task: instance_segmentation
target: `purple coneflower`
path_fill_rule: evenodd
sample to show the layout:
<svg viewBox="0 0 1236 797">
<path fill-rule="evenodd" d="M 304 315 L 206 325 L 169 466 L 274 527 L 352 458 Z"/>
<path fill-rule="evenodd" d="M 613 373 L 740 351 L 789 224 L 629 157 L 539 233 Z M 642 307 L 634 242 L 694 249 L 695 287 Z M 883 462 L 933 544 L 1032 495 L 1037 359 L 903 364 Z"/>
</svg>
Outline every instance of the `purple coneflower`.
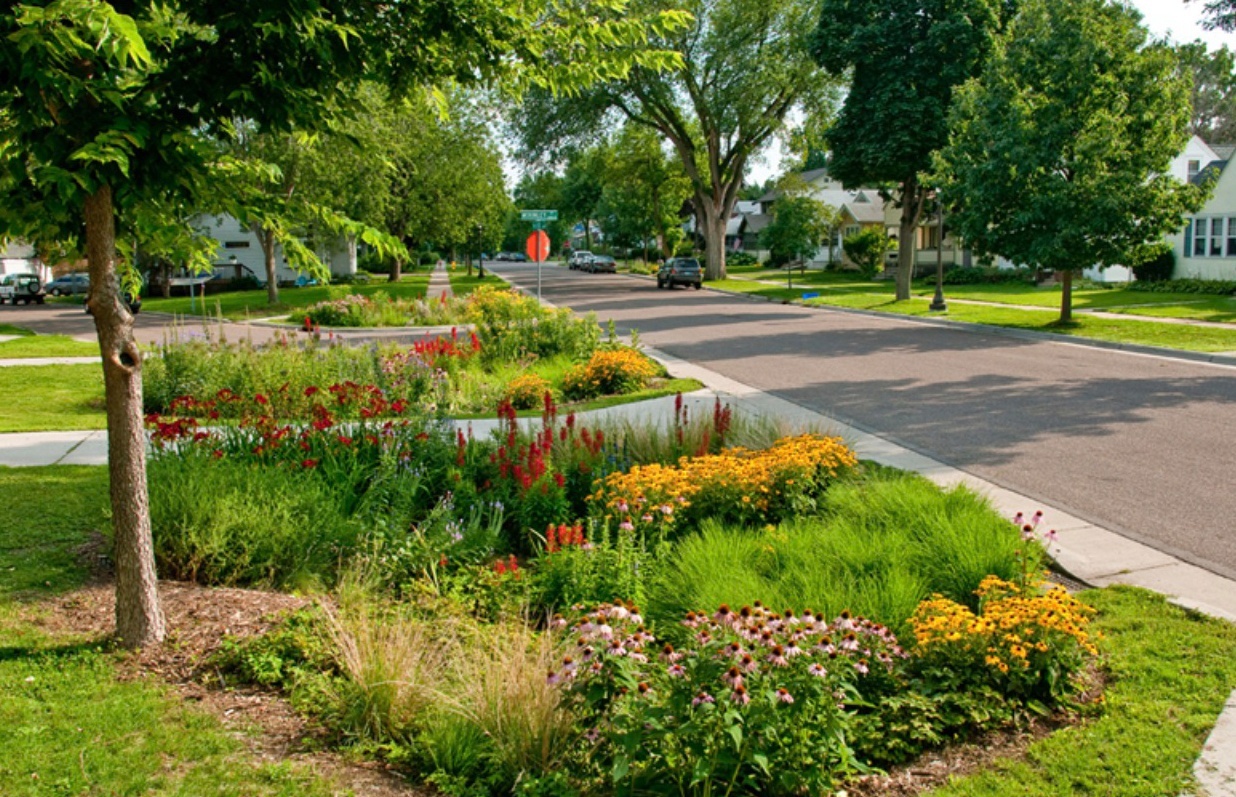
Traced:
<svg viewBox="0 0 1236 797">
<path fill-rule="evenodd" d="M 702 704 L 711 704 L 715 703 L 715 698 L 711 695 L 705 692 L 700 692 L 692 701 L 692 706 L 697 707 Z"/>
<path fill-rule="evenodd" d="M 731 700 L 741 705 L 746 705 L 751 700 L 746 688 L 740 684 L 735 687 L 730 696 Z"/>
<path fill-rule="evenodd" d="M 827 669 L 818 663 L 813 663 L 808 669 L 808 673 L 817 677 L 825 677 L 827 674 Z"/>
<path fill-rule="evenodd" d="M 794 697 L 784 688 L 779 687 L 776 691 L 777 700 L 783 703 L 790 704 L 794 703 Z"/>
<path fill-rule="evenodd" d="M 676 663 L 670 665 L 667 671 L 671 677 L 685 677 L 686 672 L 682 665 Z"/>
</svg>

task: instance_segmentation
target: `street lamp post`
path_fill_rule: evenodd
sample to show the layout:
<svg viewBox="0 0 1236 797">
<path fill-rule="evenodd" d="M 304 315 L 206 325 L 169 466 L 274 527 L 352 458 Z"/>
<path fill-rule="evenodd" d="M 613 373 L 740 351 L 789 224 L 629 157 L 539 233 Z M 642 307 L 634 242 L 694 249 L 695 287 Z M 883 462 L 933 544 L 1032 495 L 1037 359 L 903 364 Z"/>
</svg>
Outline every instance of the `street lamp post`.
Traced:
<svg viewBox="0 0 1236 797">
<path fill-rule="evenodd" d="M 937 194 L 936 198 L 937 210 L 937 261 L 935 294 L 929 307 L 931 311 L 941 312 L 947 310 L 947 306 L 943 292 L 943 262 L 942 258 L 943 244 L 943 207 Z"/>
<path fill-rule="evenodd" d="M 483 235 L 484 229 L 484 224 L 477 224 L 478 234 L 478 242 L 480 249 L 480 255 L 478 259 L 478 279 L 484 279 L 484 248 L 485 248 Z"/>
</svg>

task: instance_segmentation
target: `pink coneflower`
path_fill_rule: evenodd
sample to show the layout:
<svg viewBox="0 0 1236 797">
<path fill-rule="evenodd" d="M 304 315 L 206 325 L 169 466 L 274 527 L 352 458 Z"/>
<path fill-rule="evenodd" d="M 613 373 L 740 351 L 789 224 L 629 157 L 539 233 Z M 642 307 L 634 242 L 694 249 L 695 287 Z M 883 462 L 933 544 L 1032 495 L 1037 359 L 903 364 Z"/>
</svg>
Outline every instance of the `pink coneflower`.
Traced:
<svg viewBox="0 0 1236 797">
<path fill-rule="evenodd" d="M 743 671 L 750 673 L 756 671 L 758 668 L 758 664 L 750 654 L 743 654 L 739 665 Z"/>
<path fill-rule="evenodd" d="M 1052 529 L 1047 532 L 1045 536 L 1048 541 L 1053 543 L 1058 541 L 1058 535 L 1056 529 Z"/>
<path fill-rule="evenodd" d="M 1024 514 L 1019 511 L 1013 516 L 1012 523 L 1020 528 L 1024 523 Z"/>
<path fill-rule="evenodd" d="M 668 675 L 672 677 L 684 677 L 686 673 L 685 669 L 679 664 L 676 663 L 669 666 L 667 670 Z"/>
<path fill-rule="evenodd" d="M 854 666 L 856 671 L 861 674 L 864 675 L 868 674 L 869 670 L 868 664 L 866 659 L 860 659 Z"/>
<path fill-rule="evenodd" d="M 611 639 L 613 636 L 613 628 L 607 624 L 600 624 L 595 627 L 595 632 L 598 637 L 605 639 Z"/>
<path fill-rule="evenodd" d="M 595 743 L 600 737 L 599 728 L 593 727 L 584 734 L 584 738 L 591 743 Z"/>
<path fill-rule="evenodd" d="M 549 669 L 547 677 L 547 683 L 550 685 L 557 685 L 561 681 L 561 677 L 558 671 L 553 669 Z"/>
<path fill-rule="evenodd" d="M 549 625 L 550 629 L 559 630 L 567 626 L 567 622 L 561 614 L 555 613 L 551 619 Z"/>
<path fill-rule="evenodd" d="M 808 673 L 817 677 L 825 677 L 827 674 L 827 669 L 818 663 L 813 663 L 808 669 Z"/>
<path fill-rule="evenodd" d="M 745 705 L 750 702 L 750 697 L 745 687 L 740 684 L 735 687 L 730 696 L 730 699 L 740 705 Z"/>
<path fill-rule="evenodd" d="M 780 645 L 774 645 L 771 649 L 767 660 L 775 666 L 783 667 L 788 665 L 789 662 L 785 656 L 785 649 Z"/>
<path fill-rule="evenodd" d="M 573 675 L 577 669 L 578 666 L 571 656 L 566 656 L 563 660 L 563 674 L 568 675 Z"/>
<path fill-rule="evenodd" d="M 851 632 L 844 637 L 839 647 L 843 650 L 852 651 L 858 650 L 859 646 L 858 640 L 855 634 Z"/>
<path fill-rule="evenodd" d="M 777 700 L 783 703 L 790 704 L 794 703 L 794 699 L 790 692 L 784 688 L 779 687 L 776 691 Z"/>
<path fill-rule="evenodd" d="M 637 686 L 637 690 L 640 695 L 645 695 L 651 691 L 651 687 L 645 682 L 639 682 Z"/>
<path fill-rule="evenodd" d="M 681 660 L 682 654 L 675 651 L 672 645 L 667 643 L 663 647 L 660 656 L 661 660 L 668 663 L 673 663 Z"/>
<path fill-rule="evenodd" d="M 606 613 L 610 618 L 622 620 L 627 618 L 630 613 L 626 607 L 620 604 L 616 604 L 608 608 Z"/>
<path fill-rule="evenodd" d="M 629 512 L 629 506 L 625 500 L 619 502 L 616 507 L 617 511 L 624 513 Z"/>
<path fill-rule="evenodd" d="M 623 520 L 619 525 L 619 529 L 625 531 L 630 531 L 634 529 L 633 523 L 628 520 Z"/>
<path fill-rule="evenodd" d="M 647 523 L 651 523 L 653 520 L 653 516 L 650 514 L 646 514 L 641 517 L 642 522 Z"/>
<path fill-rule="evenodd" d="M 1042 510 L 1037 510 L 1034 515 L 1032 521 L 1032 526 L 1037 527 L 1042 520 L 1043 516 Z"/>
<path fill-rule="evenodd" d="M 784 650 L 786 658 L 792 658 L 799 655 L 801 655 L 805 652 L 797 645 L 796 641 L 791 640 Z"/>
<path fill-rule="evenodd" d="M 697 707 L 703 704 L 715 704 L 715 698 L 711 695 L 705 692 L 700 692 L 692 701 L 692 706 Z"/>
<path fill-rule="evenodd" d="M 744 681 L 742 674 L 737 666 L 731 666 L 722 677 L 723 682 L 732 687 L 736 688 L 741 687 Z"/>
<path fill-rule="evenodd" d="M 744 651 L 741 645 L 736 642 L 731 642 L 724 647 L 724 655 L 732 657 L 738 657 L 743 655 Z"/>
<path fill-rule="evenodd" d="M 702 646 L 709 644 L 712 640 L 710 633 L 706 630 L 701 630 L 696 636 L 697 645 L 698 644 Z"/>
<path fill-rule="evenodd" d="M 1034 526 L 1027 524 L 1023 526 L 1021 536 L 1023 540 L 1028 541 L 1034 539 Z"/>
<path fill-rule="evenodd" d="M 610 642 L 606 652 L 612 656 L 617 656 L 619 657 L 627 655 L 628 652 L 621 640 L 615 639 Z"/>
</svg>

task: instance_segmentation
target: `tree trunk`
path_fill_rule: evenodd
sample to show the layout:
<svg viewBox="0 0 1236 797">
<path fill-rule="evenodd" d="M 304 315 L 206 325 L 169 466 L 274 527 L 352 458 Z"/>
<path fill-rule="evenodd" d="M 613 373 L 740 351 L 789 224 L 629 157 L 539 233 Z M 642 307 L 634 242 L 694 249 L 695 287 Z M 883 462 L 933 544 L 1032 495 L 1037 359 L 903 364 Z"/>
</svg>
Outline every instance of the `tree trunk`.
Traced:
<svg viewBox="0 0 1236 797">
<path fill-rule="evenodd" d="M 1071 305 L 1072 291 L 1072 282 L 1073 272 L 1069 269 L 1059 270 L 1062 275 L 1062 290 L 1061 311 L 1059 321 L 1061 323 L 1070 323 L 1072 320 L 1072 309 Z"/>
<path fill-rule="evenodd" d="M 901 194 L 901 211 L 899 227 L 899 236 L 898 267 L 896 275 L 896 301 L 910 300 L 911 286 L 914 273 L 918 225 L 923 205 L 923 189 L 915 176 L 902 183 Z"/>
<path fill-rule="evenodd" d="M 273 231 L 269 231 L 259 225 L 254 225 L 253 229 L 263 253 L 264 266 L 267 280 L 267 290 L 268 304 L 273 305 L 279 303 L 279 292 L 277 276 L 277 266 L 275 256 L 275 240 Z"/>
<path fill-rule="evenodd" d="M 167 633 L 159 603 L 146 479 L 145 435 L 142 410 L 141 355 L 133 335 L 133 318 L 120 291 L 115 266 L 115 224 L 111 188 L 103 185 L 87 198 L 85 203 L 86 249 L 91 285 L 90 304 L 100 345 L 104 375 L 108 429 L 108 457 L 116 581 L 116 635 L 123 646 L 136 649 L 161 642 Z"/>
<path fill-rule="evenodd" d="M 160 269 L 162 277 L 161 284 L 161 289 L 162 297 L 166 299 L 170 297 L 171 293 L 170 289 L 171 269 L 171 264 L 165 260 Z"/>
<path fill-rule="evenodd" d="M 704 225 L 703 233 L 705 246 L 706 267 L 705 276 L 707 280 L 722 280 L 726 278 L 725 230 L 727 222 L 725 214 L 712 207 L 710 203 L 705 203 L 703 211 Z"/>
<path fill-rule="evenodd" d="M 402 274 L 402 268 L 403 264 L 401 258 L 395 258 L 389 274 L 388 281 L 393 283 L 400 281 Z"/>
</svg>

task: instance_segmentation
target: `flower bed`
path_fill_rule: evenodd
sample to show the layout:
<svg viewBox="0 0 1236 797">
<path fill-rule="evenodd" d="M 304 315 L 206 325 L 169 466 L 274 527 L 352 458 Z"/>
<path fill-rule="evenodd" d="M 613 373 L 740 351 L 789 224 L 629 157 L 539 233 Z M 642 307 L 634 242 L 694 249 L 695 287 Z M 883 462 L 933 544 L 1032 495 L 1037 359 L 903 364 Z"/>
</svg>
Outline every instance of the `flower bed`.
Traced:
<svg viewBox="0 0 1236 797">
<path fill-rule="evenodd" d="M 443 295 L 437 299 L 396 299 L 380 291 L 369 295 L 349 294 L 318 303 L 289 317 L 289 321 L 300 324 L 307 331 L 313 331 L 321 327 L 353 327 L 439 326 L 459 324 L 464 316 L 466 302 Z"/>
</svg>

